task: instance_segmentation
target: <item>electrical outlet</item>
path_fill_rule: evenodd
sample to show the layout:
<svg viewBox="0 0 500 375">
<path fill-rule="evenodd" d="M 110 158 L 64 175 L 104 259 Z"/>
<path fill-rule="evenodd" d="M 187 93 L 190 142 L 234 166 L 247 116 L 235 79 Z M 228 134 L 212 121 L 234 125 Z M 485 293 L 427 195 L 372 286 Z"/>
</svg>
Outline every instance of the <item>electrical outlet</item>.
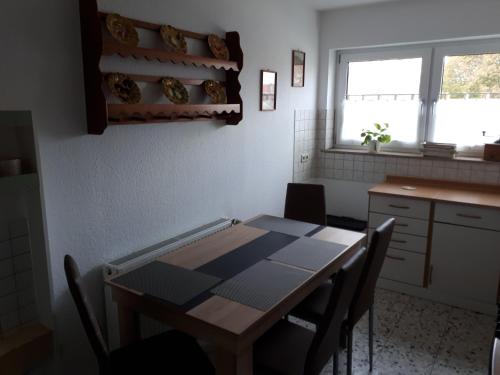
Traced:
<svg viewBox="0 0 500 375">
<path fill-rule="evenodd" d="M 301 163 L 305 163 L 309 161 L 309 155 L 308 153 L 304 153 L 300 155 L 300 161 Z"/>
</svg>

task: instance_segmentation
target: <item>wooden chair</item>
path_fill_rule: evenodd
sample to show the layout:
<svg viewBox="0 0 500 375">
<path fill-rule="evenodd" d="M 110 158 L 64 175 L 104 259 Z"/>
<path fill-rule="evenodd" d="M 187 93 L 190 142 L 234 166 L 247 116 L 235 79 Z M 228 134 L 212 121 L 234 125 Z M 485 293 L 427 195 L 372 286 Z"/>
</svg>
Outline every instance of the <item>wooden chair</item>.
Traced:
<svg viewBox="0 0 500 375">
<path fill-rule="evenodd" d="M 376 229 L 372 237 L 369 249 L 367 253 L 367 258 L 347 316 L 343 323 L 342 336 L 347 338 L 347 375 L 352 374 L 352 360 L 353 330 L 355 325 L 364 315 L 368 310 L 369 316 L 369 350 L 370 372 L 373 368 L 373 351 L 374 307 L 373 309 L 376 283 L 383 265 L 394 227 L 395 219 L 390 219 Z M 325 282 L 300 304 L 289 314 L 318 325 L 325 313 L 333 285 Z"/>
<path fill-rule="evenodd" d="M 76 305 L 85 330 L 93 350 L 97 358 L 100 375 L 149 374 L 169 374 L 173 375 L 188 374 L 205 374 L 210 375 L 214 374 L 214 368 L 209 360 L 194 338 L 175 330 L 169 331 L 149 338 L 128 346 L 113 351 L 109 350 L 97 320 L 92 309 L 91 304 L 85 292 L 77 265 L 71 256 L 66 255 L 64 259 L 64 267 L 69 288 Z"/>
<path fill-rule="evenodd" d="M 363 266 L 366 256 L 366 250 L 363 248 L 357 252 L 353 258 L 338 272 L 329 296 L 325 311 L 317 326 L 316 332 L 312 331 L 283 319 L 274 326 L 257 341 L 254 346 L 254 361 L 255 373 L 261 375 L 316 375 L 320 373 L 330 358 L 334 356 L 334 374 L 338 373 L 337 351 L 339 344 L 342 323 L 351 303 Z"/>
<path fill-rule="evenodd" d="M 296 183 L 288 183 L 287 188 L 284 215 L 285 218 L 312 223 L 312 224 L 325 225 L 327 224 L 326 211 L 326 203 L 324 186 L 322 185 Z"/>
</svg>

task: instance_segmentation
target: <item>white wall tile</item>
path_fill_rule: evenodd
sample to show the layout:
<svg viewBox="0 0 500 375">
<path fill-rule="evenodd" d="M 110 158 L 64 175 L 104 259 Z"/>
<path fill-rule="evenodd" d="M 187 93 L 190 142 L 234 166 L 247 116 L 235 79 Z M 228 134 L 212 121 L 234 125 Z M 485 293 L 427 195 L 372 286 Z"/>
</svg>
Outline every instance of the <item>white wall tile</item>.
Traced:
<svg viewBox="0 0 500 375">
<path fill-rule="evenodd" d="M 28 236 L 25 236 L 21 237 L 15 238 L 11 240 L 11 246 L 13 255 L 18 255 L 30 251 L 30 245 L 29 238 Z"/>
<path fill-rule="evenodd" d="M 10 313 L 4 315 L 0 315 L 0 330 L 5 332 L 10 330 L 20 325 L 19 317 L 18 314 L 17 310 Z"/>
<path fill-rule="evenodd" d="M 19 310 L 19 319 L 22 324 L 35 320 L 37 317 L 37 313 L 36 306 L 33 304 L 25 306 L 20 309 Z"/>
<path fill-rule="evenodd" d="M 393 163 L 387 162 L 385 166 L 385 173 L 388 175 L 395 175 L 397 171 L 397 167 L 396 163 Z"/>
<path fill-rule="evenodd" d="M 352 180 L 354 175 L 354 171 L 351 169 L 347 169 L 349 170 L 344 170 L 344 179 L 348 180 Z"/>
<path fill-rule="evenodd" d="M 10 258 L 12 254 L 11 250 L 10 241 L 5 241 L 0 243 L 0 260 L 3 260 L 7 258 Z"/>
<path fill-rule="evenodd" d="M 8 225 L 7 223 L 0 221 L 0 242 L 3 242 L 9 240 L 10 238 L 9 230 Z"/>
<path fill-rule="evenodd" d="M 487 170 L 484 175 L 484 183 L 489 184 L 496 184 L 499 178 L 499 174 L 498 171 L 488 172 Z"/>
<path fill-rule="evenodd" d="M 33 286 L 33 276 L 31 271 L 27 271 L 25 272 L 19 273 L 15 275 L 17 289 L 19 290 L 32 288 Z"/>
<path fill-rule="evenodd" d="M 26 253 L 21 255 L 13 257 L 14 273 L 18 273 L 32 269 L 31 268 L 31 255 L 30 253 Z"/>
<path fill-rule="evenodd" d="M 457 169 L 457 180 L 463 182 L 470 182 L 471 172 L 471 170 L 469 169 L 459 169 L 461 168 Z"/>
<path fill-rule="evenodd" d="M 432 178 L 435 179 L 443 179 L 444 177 L 444 168 L 442 167 L 434 167 L 433 165 L 432 174 Z M 438 164 L 441 165 L 443 164 Z"/>
<path fill-rule="evenodd" d="M 373 171 L 374 167 L 374 162 L 370 161 L 364 161 L 363 164 L 363 171 Z"/>
<path fill-rule="evenodd" d="M 363 169 L 364 164 L 363 161 L 359 160 L 361 161 L 354 160 L 354 170 L 357 171 L 362 171 Z"/>
<path fill-rule="evenodd" d="M 21 236 L 25 236 L 29 234 L 29 229 L 27 220 L 23 218 L 24 219 L 21 219 L 15 220 L 9 223 L 9 228 L 10 238 L 20 237 Z"/>
<path fill-rule="evenodd" d="M 11 294 L 1 297 L 0 298 L 0 315 L 3 315 L 9 313 L 18 309 L 18 304 L 17 297 L 15 294 Z"/>
<path fill-rule="evenodd" d="M 15 280 L 13 276 L 1 279 L 0 280 L 0 297 L 2 297 L 15 292 L 16 288 Z"/>
<path fill-rule="evenodd" d="M 444 173 L 443 175 L 444 179 L 449 180 L 457 180 L 458 172 L 459 171 L 455 168 L 444 168 Z"/>
<path fill-rule="evenodd" d="M 0 279 L 3 278 L 13 275 L 14 271 L 13 264 L 13 262 L 11 258 L 10 258 L 0 261 Z"/>
<path fill-rule="evenodd" d="M 354 162 L 353 160 L 349 160 L 345 159 L 344 162 L 344 170 L 353 170 L 354 168 Z"/>
</svg>

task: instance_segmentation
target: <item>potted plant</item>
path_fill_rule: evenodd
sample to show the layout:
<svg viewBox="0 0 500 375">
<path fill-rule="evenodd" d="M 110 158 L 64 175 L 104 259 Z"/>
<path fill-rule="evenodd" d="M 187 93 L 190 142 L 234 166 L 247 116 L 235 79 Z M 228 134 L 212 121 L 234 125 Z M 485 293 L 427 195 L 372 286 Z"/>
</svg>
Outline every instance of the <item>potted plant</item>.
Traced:
<svg viewBox="0 0 500 375">
<path fill-rule="evenodd" d="M 379 152 L 381 144 L 387 144 L 391 142 L 391 136 L 385 132 L 389 129 L 389 123 L 385 123 L 382 125 L 378 123 L 374 123 L 375 130 L 367 130 L 363 129 L 361 135 L 364 138 L 361 145 L 368 145 L 368 151 L 371 153 Z"/>
</svg>

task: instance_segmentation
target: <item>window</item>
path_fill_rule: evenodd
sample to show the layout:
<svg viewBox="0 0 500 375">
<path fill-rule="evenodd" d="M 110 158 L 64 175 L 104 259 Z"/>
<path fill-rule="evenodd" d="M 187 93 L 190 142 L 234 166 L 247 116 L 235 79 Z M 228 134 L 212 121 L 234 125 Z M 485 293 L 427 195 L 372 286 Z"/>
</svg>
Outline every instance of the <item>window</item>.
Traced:
<svg viewBox="0 0 500 375">
<path fill-rule="evenodd" d="M 371 128 L 375 122 L 388 123 L 393 142 L 386 148 L 397 151 L 416 150 L 424 140 L 437 142 L 456 143 L 459 151 L 469 154 L 481 153 L 483 144 L 497 139 L 500 135 L 500 42 L 478 43 L 435 45 L 417 49 L 403 48 L 340 53 L 336 94 L 336 144 L 340 147 L 360 147 L 360 133 L 363 128 Z"/>
</svg>

